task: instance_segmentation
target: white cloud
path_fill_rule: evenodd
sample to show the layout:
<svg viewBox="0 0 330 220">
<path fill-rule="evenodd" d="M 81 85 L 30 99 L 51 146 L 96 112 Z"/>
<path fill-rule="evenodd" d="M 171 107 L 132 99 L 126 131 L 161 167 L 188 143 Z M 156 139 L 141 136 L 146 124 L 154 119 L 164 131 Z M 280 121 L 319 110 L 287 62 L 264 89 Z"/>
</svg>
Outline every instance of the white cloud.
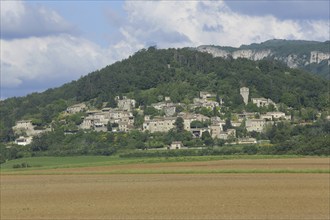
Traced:
<svg viewBox="0 0 330 220">
<path fill-rule="evenodd" d="M 59 35 L 40 38 L 34 37 L 25 39 L 5 40 L 1 40 L 1 86 L 7 88 L 20 86 L 25 81 L 45 82 L 45 88 L 49 87 L 49 85 L 57 81 L 65 82 L 71 80 L 79 78 L 82 74 L 86 74 L 113 62 L 115 57 L 106 50 L 91 42 L 82 38 L 75 37 L 68 35 Z"/>
<path fill-rule="evenodd" d="M 71 24 L 63 19 L 56 11 L 43 7 L 34 5 L 21 1 L 1 1 L 1 38 L 8 39 L 20 38 L 24 38 L 34 36 L 45 36 L 53 34 L 68 33 L 72 33 L 77 31 L 75 27 Z"/>
<path fill-rule="evenodd" d="M 150 41 L 157 42 L 158 47 L 168 47 L 197 46 L 203 44 L 208 44 L 238 46 L 255 42 L 259 42 L 274 38 L 288 39 L 327 40 L 329 37 L 329 21 L 309 20 L 311 21 L 284 20 L 280 20 L 271 15 L 263 16 L 256 16 L 242 15 L 234 12 L 222 1 L 149 1 L 143 2 L 129 1 L 125 3 L 125 8 L 129 16 L 128 21 L 122 29 L 123 36 L 132 41 L 140 42 L 145 45 Z M 170 37 L 163 38 L 156 34 L 162 32 Z"/>
</svg>

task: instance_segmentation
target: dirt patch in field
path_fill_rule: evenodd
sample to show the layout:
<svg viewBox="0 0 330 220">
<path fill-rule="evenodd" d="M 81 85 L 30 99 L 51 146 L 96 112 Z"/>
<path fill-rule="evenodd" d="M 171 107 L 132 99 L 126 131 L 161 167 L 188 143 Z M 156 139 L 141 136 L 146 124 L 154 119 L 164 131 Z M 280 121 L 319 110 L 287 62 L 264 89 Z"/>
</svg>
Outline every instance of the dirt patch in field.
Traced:
<svg viewBox="0 0 330 220">
<path fill-rule="evenodd" d="M 200 174 L 196 175 L 188 174 L 156 175 L 152 174 L 146 175 L 133 175 L 41 175 L 1 175 L 1 219 L 303 219 L 329 219 L 330 206 L 329 185 L 329 174 Z"/>
<path fill-rule="evenodd" d="M 209 170 L 304 170 L 308 169 L 313 170 L 317 169 L 328 170 L 330 169 L 330 158 L 290 158 L 288 159 L 251 159 L 229 160 L 206 161 L 194 162 L 181 162 L 159 163 L 152 163 L 148 164 L 144 163 L 138 164 L 114 165 L 108 166 L 84 167 L 80 168 L 75 168 L 55 169 L 39 171 L 37 172 L 47 172 L 45 173 L 53 172 L 66 173 L 101 172 L 123 172 L 127 171 L 131 172 L 138 171 L 169 171 L 192 171 L 196 170 L 200 171 Z"/>
</svg>

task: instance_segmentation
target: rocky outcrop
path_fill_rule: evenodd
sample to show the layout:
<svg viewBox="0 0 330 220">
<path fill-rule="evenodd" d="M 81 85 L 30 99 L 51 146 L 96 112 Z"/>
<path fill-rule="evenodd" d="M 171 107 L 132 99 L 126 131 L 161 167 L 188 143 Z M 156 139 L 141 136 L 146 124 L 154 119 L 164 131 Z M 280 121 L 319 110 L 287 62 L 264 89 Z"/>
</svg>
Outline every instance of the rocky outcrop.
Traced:
<svg viewBox="0 0 330 220">
<path fill-rule="evenodd" d="M 259 60 L 263 59 L 272 55 L 272 54 L 271 50 L 262 50 L 258 51 L 254 50 L 238 50 L 233 52 L 232 51 L 232 56 L 234 59 L 241 58 L 245 58 L 253 60 Z"/>
<path fill-rule="evenodd" d="M 318 64 L 324 60 L 328 60 L 329 62 L 330 57 L 330 53 L 325 53 L 317 51 L 311 51 L 310 59 L 310 63 L 316 63 Z"/>
<path fill-rule="evenodd" d="M 244 58 L 256 61 L 261 60 L 265 58 L 270 58 L 281 61 L 287 64 L 291 68 L 297 68 L 306 66 L 310 64 L 314 63 L 318 64 L 325 60 L 328 60 L 328 64 L 329 66 L 330 53 L 325 53 L 317 51 L 311 51 L 310 54 L 299 55 L 297 54 L 290 54 L 285 56 L 281 55 L 270 49 L 247 49 L 231 48 L 229 52 L 229 50 L 221 49 L 220 47 L 210 46 L 200 46 L 196 49 L 201 52 L 206 52 L 211 54 L 215 57 L 219 57 L 226 58 L 231 57 L 235 59 L 240 58 Z"/>
<path fill-rule="evenodd" d="M 272 54 L 271 50 L 259 50 L 261 51 L 253 50 L 248 50 L 250 49 L 244 50 L 238 50 L 231 52 L 230 52 L 226 50 L 220 49 L 213 46 L 201 46 L 197 47 L 197 50 L 201 52 L 206 52 L 211 54 L 215 57 L 220 57 L 227 58 L 231 56 L 232 57 L 235 59 L 240 58 L 245 58 L 253 60 L 260 60 L 267 57 L 271 56 Z"/>
</svg>

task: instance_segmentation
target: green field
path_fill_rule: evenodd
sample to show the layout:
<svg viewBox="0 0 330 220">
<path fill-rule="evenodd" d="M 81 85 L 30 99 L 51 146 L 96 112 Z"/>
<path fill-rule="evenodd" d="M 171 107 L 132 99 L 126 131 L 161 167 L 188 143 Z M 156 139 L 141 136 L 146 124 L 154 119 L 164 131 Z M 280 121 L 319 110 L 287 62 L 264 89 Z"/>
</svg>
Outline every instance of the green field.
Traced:
<svg viewBox="0 0 330 220">
<path fill-rule="evenodd" d="M 1 165 L 1 174 L 12 173 L 10 174 L 42 170 L 53 170 L 47 174 L 52 174 L 54 169 L 78 168 L 95 167 L 115 167 L 118 165 L 133 165 L 157 163 L 162 164 L 180 162 L 178 163 L 191 162 L 205 162 L 209 161 L 232 160 L 267 160 L 303 158 L 322 158 L 320 157 L 305 157 L 290 155 L 272 156 L 274 155 L 232 155 L 228 156 L 201 156 L 179 157 L 174 157 L 166 158 L 162 157 L 156 158 L 131 158 L 127 159 L 116 156 L 86 156 L 64 157 L 39 157 L 23 158 L 9 161 Z M 118 170 L 102 172 L 104 174 L 130 174 L 134 173 L 138 174 L 175 173 L 181 174 L 182 173 L 257 173 L 329 173 L 329 169 L 326 170 L 322 169 L 298 169 L 294 170 L 290 169 L 276 169 L 270 170 L 260 169 L 219 169 L 200 170 L 197 168 L 193 169 L 177 170 L 164 170 L 160 169 L 152 170 L 145 169 L 135 170 Z M 25 168 L 13 168 L 16 164 L 28 163 L 29 167 Z M 98 172 L 91 172 L 85 171 L 82 173 L 87 174 L 100 173 Z"/>
</svg>

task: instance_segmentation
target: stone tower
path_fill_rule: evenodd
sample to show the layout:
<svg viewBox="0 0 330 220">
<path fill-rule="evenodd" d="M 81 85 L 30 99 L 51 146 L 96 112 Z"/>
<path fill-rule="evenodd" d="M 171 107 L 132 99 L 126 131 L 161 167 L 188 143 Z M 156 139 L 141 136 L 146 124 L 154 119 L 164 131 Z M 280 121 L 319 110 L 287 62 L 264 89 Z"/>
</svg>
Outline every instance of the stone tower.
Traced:
<svg viewBox="0 0 330 220">
<path fill-rule="evenodd" d="M 249 88 L 245 87 L 241 87 L 243 88 L 240 88 L 240 94 L 243 98 L 243 100 L 246 106 L 248 104 L 249 92 Z"/>
</svg>

